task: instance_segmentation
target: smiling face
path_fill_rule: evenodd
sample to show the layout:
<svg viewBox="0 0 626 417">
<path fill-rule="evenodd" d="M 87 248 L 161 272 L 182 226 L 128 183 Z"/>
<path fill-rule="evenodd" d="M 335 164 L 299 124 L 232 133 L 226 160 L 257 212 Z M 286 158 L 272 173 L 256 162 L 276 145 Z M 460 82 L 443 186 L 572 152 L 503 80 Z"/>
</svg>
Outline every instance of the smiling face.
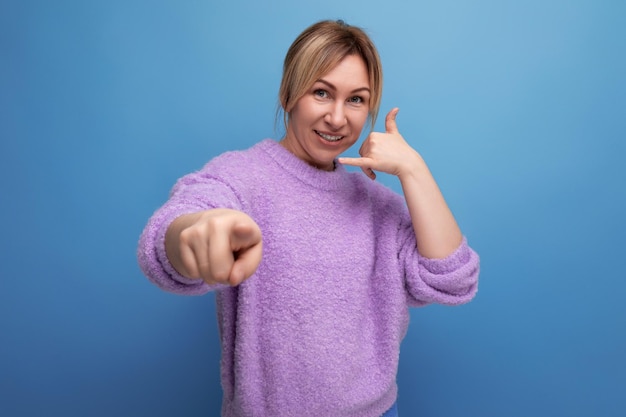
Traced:
<svg viewBox="0 0 626 417">
<path fill-rule="evenodd" d="M 355 54 L 347 56 L 335 67 L 316 81 L 295 104 L 289 113 L 287 132 L 281 144 L 295 155 L 315 167 L 325 170 L 334 170 L 334 159 L 357 141 L 369 114 L 371 93 L 367 68 L 362 58 Z"/>
</svg>

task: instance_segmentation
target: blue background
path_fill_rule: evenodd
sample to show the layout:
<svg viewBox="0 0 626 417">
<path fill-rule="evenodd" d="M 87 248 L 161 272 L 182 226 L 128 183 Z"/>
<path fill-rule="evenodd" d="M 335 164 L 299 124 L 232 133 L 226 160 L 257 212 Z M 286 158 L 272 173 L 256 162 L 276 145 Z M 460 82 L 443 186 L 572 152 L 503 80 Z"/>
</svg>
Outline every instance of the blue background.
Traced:
<svg viewBox="0 0 626 417">
<path fill-rule="evenodd" d="M 142 277 L 135 260 L 136 241 L 148 217 L 165 200 L 174 181 L 225 150 L 245 148 L 265 137 L 279 137 L 274 120 L 282 60 L 291 41 L 308 25 L 322 18 L 340 18 L 366 28 L 380 49 L 385 69 L 385 88 L 378 131 L 388 110 L 398 105 L 400 133 L 426 158 L 467 237 L 483 259 L 479 294 L 471 304 L 455 308 L 434 306 L 412 311 L 412 322 L 401 352 L 399 409 L 402 416 L 622 416 L 626 379 L 625 169 L 626 109 L 626 2 L 604 0 L 346 1 L 324 0 L 308 3 L 291 1 L 16 1 L 2 0 L 0 7 L 0 223 L 0 416 L 215 416 L 220 408 L 219 353 L 213 296 L 189 298 L 163 293 Z M 383 175 L 380 180 L 399 191 L 397 180 Z"/>
</svg>

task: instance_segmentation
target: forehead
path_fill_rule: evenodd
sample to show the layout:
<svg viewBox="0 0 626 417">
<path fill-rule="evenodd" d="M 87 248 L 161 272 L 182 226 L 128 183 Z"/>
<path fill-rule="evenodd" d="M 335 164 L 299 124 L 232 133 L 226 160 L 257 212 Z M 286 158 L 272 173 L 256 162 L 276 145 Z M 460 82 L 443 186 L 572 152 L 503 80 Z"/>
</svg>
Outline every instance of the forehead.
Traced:
<svg viewBox="0 0 626 417">
<path fill-rule="evenodd" d="M 336 89 L 347 89 L 352 90 L 364 88 L 370 89 L 369 76 L 365 62 L 359 55 L 349 55 L 344 58 L 333 68 L 321 77 L 319 80 L 332 84 Z"/>
</svg>

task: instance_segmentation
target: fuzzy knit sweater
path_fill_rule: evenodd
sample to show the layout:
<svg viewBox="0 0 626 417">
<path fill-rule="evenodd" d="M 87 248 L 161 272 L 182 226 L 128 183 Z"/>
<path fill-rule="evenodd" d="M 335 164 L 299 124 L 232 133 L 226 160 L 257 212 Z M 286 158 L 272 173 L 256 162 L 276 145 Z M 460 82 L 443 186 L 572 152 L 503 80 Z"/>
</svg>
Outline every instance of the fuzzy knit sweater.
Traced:
<svg viewBox="0 0 626 417">
<path fill-rule="evenodd" d="M 382 415 L 397 399 L 396 377 L 400 346 L 409 322 L 408 307 L 436 303 L 456 305 L 468 302 L 476 293 L 480 259 L 464 239 L 456 251 L 444 259 L 428 259 L 419 255 L 411 221 L 403 197 L 360 173 L 350 173 L 338 162 L 333 172 L 318 170 L 297 158 L 275 141 L 267 139 L 245 151 L 228 152 L 212 160 L 199 171 L 181 178 L 175 185 L 167 202 L 153 214 L 141 236 L 138 251 L 139 263 L 146 276 L 162 289 L 181 294 L 198 295 L 213 291 L 216 297 L 221 345 L 222 415 L 226 417 L 253 416 L 290 417 L 373 417 Z M 210 286 L 199 280 L 185 278 L 175 271 L 165 255 L 164 236 L 168 225 L 179 215 L 214 208 L 238 209 L 251 216 L 261 228 L 263 239 L 263 258 L 256 273 L 237 287 Z"/>
</svg>

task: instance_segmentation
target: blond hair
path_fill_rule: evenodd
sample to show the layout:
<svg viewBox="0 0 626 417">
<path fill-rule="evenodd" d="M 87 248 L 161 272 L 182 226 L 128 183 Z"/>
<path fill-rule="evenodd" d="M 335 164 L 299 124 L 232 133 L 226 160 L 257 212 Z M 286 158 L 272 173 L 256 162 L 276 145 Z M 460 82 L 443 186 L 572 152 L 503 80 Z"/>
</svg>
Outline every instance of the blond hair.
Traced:
<svg viewBox="0 0 626 417">
<path fill-rule="evenodd" d="M 375 46 L 367 34 L 361 28 L 349 25 L 341 20 L 334 21 L 326 20 L 315 23 L 303 31 L 291 45 L 286 55 L 283 66 L 283 74 L 279 92 L 279 101 L 284 114 L 285 127 L 287 126 L 289 113 L 295 104 L 315 82 L 329 72 L 347 56 L 356 55 L 362 58 L 367 68 L 371 93 L 369 103 L 369 118 L 373 129 L 378 114 L 382 93 L 382 67 L 379 55 Z"/>
</svg>

